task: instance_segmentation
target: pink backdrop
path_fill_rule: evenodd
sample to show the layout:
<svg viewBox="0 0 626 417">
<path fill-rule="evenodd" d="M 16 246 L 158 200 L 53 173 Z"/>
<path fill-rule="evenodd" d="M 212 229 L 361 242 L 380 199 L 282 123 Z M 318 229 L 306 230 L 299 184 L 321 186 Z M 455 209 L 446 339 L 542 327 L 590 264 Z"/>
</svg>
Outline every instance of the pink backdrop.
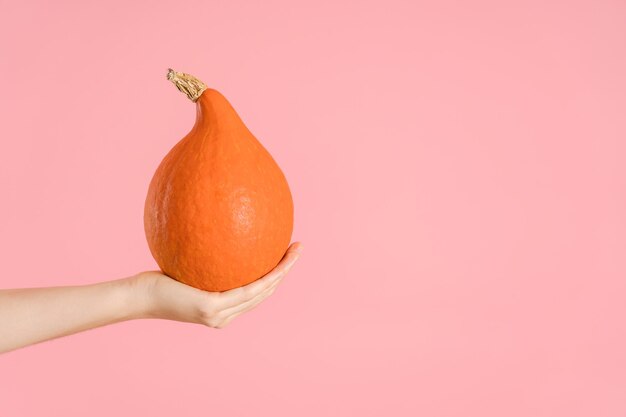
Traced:
<svg viewBox="0 0 626 417">
<path fill-rule="evenodd" d="M 314 1 L 180 1 L 45 2 L 0 0 L 0 225 L 1 287 L 79 284 L 117 278 L 155 267 L 143 235 L 143 205 L 148 183 L 160 159 L 192 126 L 195 108 L 164 79 L 168 66 L 195 74 L 226 95 L 283 168 L 293 189 L 296 211 L 295 239 L 305 242 L 305 255 L 273 298 L 223 331 L 169 321 L 131 321 L 0 355 L 0 415 L 5 416 L 170 416 L 174 415 L 245 416 L 626 416 L 626 114 L 626 3 L 622 1 Z"/>
</svg>

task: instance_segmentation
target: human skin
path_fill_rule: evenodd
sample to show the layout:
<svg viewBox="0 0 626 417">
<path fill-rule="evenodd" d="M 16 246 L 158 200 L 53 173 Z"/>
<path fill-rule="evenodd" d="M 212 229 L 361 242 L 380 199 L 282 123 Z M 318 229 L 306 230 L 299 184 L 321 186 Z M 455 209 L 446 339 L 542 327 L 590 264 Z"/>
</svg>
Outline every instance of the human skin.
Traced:
<svg viewBox="0 0 626 417">
<path fill-rule="evenodd" d="M 223 292 L 206 292 L 179 282 L 157 271 L 142 272 L 129 277 L 87 285 L 43 288 L 10 289 L 0 290 L 0 353 L 6 352 L 44 341 L 119 322 L 136 319 L 164 319 L 201 324 L 213 328 L 221 329 L 242 313 L 249 311 L 272 294 L 300 256 L 302 245 L 294 242 L 289 248 L 280 263 L 268 274 L 248 285 Z"/>
</svg>

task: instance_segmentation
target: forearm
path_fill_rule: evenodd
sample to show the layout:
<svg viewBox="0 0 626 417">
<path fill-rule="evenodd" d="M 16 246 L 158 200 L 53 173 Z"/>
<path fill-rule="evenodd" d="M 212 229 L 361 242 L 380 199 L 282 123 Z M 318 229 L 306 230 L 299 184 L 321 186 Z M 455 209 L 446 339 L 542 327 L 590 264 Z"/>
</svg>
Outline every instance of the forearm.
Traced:
<svg viewBox="0 0 626 417">
<path fill-rule="evenodd" d="M 145 316 L 144 305 L 133 289 L 133 277 L 118 280 L 80 286 L 0 290 L 0 353 L 47 340 L 110 324 Z"/>
</svg>

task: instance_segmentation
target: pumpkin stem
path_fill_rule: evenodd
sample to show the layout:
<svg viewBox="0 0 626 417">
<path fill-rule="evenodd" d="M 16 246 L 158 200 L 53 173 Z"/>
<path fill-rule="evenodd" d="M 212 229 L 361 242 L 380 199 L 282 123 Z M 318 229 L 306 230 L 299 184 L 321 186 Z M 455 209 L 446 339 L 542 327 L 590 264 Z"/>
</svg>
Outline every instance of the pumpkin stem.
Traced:
<svg viewBox="0 0 626 417">
<path fill-rule="evenodd" d="M 168 80 L 173 82 L 177 89 L 187 95 L 188 98 L 195 103 L 200 96 L 208 87 L 201 81 L 191 75 L 175 71 L 172 69 L 168 69 L 167 78 Z"/>
</svg>

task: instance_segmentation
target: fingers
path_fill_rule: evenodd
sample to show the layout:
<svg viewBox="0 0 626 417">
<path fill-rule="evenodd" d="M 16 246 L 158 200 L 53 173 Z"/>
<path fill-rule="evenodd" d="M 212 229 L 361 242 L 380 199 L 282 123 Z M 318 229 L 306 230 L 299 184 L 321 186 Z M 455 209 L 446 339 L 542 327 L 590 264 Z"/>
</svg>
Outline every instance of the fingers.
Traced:
<svg viewBox="0 0 626 417">
<path fill-rule="evenodd" d="M 218 328 L 222 328 L 226 326 L 233 320 L 240 315 L 254 308 L 263 301 L 266 297 L 261 298 L 263 299 L 259 299 L 250 304 L 246 309 L 233 314 L 229 316 L 222 322 Z M 268 296 L 272 294 L 275 290 L 275 287 L 274 290 L 273 288 Z"/>
<path fill-rule="evenodd" d="M 219 308 L 205 320 L 206 324 L 212 327 L 221 329 L 231 322 L 234 318 L 254 308 L 268 297 L 273 294 L 284 277 L 293 266 L 299 257 L 303 246 L 299 243 L 294 243 L 288 249 L 282 259 L 276 267 L 262 278 L 246 286 L 220 293 L 210 293 L 219 298 Z"/>
<path fill-rule="evenodd" d="M 221 302 L 221 308 L 226 309 L 234 307 L 253 299 L 276 283 L 279 280 L 286 275 L 293 266 L 299 257 L 302 249 L 302 245 L 298 241 L 290 246 L 277 266 L 267 274 L 261 278 L 245 286 L 219 293 L 219 298 Z"/>
<path fill-rule="evenodd" d="M 255 307 L 271 295 L 272 295 L 279 284 L 283 280 L 280 278 L 269 287 L 255 297 L 231 308 L 217 312 L 213 316 L 207 320 L 206 324 L 212 327 L 220 329 L 224 327 L 237 316 Z"/>
<path fill-rule="evenodd" d="M 276 283 L 262 293 L 258 295 L 254 298 L 245 302 L 240 305 L 227 310 L 220 313 L 220 316 L 224 317 L 220 323 L 215 327 L 219 329 L 223 328 L 230 323 L 233 319 L 242 314 L 251 310 L 257 306 L 267 298 L 273 294 L 278 286 L 278 285 L 282 279 L 279 279 Z"/>
<path fill-rule="evenodd" d="M 279 263 L 270 273 L 281 273 L 286 274 L 296 262 L 302 252 L 303 245 L 299 242 L 296 242 L 290 246 L 283 257 Z"/>
<path fill-rule="evenodd" d="M 227 318 L 237 313 L 244 312 L 248 310 L 252 307 L 264 300 L 271 295 L 282 281 L 283 277 L 281 277 L 274 281 L 274 283 L 263 291 L 251 299 L 222 311 L 221 314 Z"/>
</svg>

